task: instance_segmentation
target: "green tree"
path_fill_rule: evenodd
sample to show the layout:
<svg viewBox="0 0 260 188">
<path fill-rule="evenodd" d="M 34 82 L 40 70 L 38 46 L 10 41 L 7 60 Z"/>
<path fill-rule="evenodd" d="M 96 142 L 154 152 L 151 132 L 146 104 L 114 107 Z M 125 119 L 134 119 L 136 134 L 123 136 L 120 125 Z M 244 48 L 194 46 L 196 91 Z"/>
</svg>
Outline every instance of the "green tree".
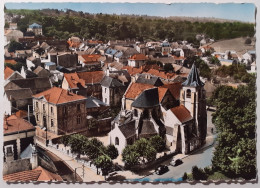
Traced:
<svg viewBox="0 0 260 188">
<path fill-rule="evenodd" d="M 101 168 L 102 172 L 103 177 L 104 176 L 108 175 L 108 173 L 111 169 L 113 164 L 111 158 L 109 156 L 105 155 L 101 155 L 99 156 L 95 159 L 94 163 L 97 168 Z"/>
<path fill-rule="evenodd" d="M 207 178 L 207 177 L 204 171 L 203 170 L 203 169 L 196 167 L 198 166 L 193 166 L 192 169 L 192 175 L 194 180 L 206 180 Z"/>
<path fill-rule="evenodd" d="M 182 177 L 183 182 L 184 181 L 188 179 L 188 176 L 186 172 L 185 172 Z"/>
<path fill-rule="evenodd" d="M 23 49 L 23 45 L 21 43 L 14 41 L 16 40 L 11 40 L 11 41 L 8 48 L 8 52 L 15 52 L 17 50 L 22 50 Z"/>
<path fill-rule="evenodd" d="M 99 156 L 104 154 L 105 148 L 102 142 L 95 138 L 93 138 L 89 140 L 85 148 L 84 147 L 84 152 L 87 154 L 90 159 L 95 159 Z"/>
<path fill-rule="evenodd" d="M 84 148 L 86 147 L 88 141 L 87 137 L 84 136 L 80 134 L 74 134 L 70 136 L 69 141 L 68 141 L 71 148 L 72 153 L 78 154 L 78 156 L 79 158 L 81 154 L 85 154 Z"/>
<path fill-rule="evenodd" d="M 125 163 L 126 167 L 129 167 L 139 164 L 139 160 L 140 154 L 136 152 L 136 147 L 133 145 L 127 145 L 124 149 L 122 153 L 122 159 Z"/>
<path fill-rule="evenodd" d="M 163 139 L 158 135 L 151 137 L 149 140 L 150 145 L 154 147 L 157 152 L 159 152 L 163 151 L 163 150 L 165 147 L 165 143 Z"/>
<path fill-rule="evenodd" d="M 113 145 L 108 145 L 105 152 L 112 160 L 117 158 L 118 156 L 118 152 L 117 148 Z"/>
</svg>

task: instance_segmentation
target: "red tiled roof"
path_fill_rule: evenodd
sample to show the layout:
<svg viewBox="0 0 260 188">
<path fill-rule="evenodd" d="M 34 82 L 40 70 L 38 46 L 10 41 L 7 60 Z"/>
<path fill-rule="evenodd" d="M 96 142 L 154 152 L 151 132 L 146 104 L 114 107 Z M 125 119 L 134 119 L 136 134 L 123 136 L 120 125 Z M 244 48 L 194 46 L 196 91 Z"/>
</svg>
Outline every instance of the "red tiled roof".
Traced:
<svg viewBox="0 0 260 188">
<path fill-rule="evenodd" d="M 176 100 L 179 100 L 180 96 L 180 91 L 182 87 L 182 83 L 180 82 L 176 82 L 178 83 L 174 83 L 166 84 L 160 87 L 168 88 L 169 90 Z"/>
<path fill-rule="evenodd" d="M 183 123 L 192 119 L 192 115 L 191 117 L 190 113 L 186 107 L 182 105 L 181 105 L 177 107 L 175 107 L 170 109 L 174 115 L 175 115 L 180 122 Z"/>
<path fill-rule="evenodd" d="M 144 65 L 140 68 L 142 68 L 144 72 L 147 72 L 151 69 L 160 70 L 161 68 L 156 64 L 152 64 L 154 65 Z"/>
<path fill-rule="evenodd" d="M 148 73 L 155 76 L 166 79 L 172 79 L 177 75 L 174 73 L 165 73 L 164 71 L 160 71 L 155 69 L 151 69 L 146 73 Z"/>
<path fill-rule="evenodd" d="M 173 55 L 174 60 L 185 60 L 186 58 L 182 56 L 176 57 L 178 56 Z"/>
<path fill-rule="evenodd" d="M 152 85 L 140 83 L 132 83 L 129 87 L 125 95 L 125 98 L 134 99 L 138 96 L 145 90 L 147 89 L 154 88 L 154 86 Z"/>
<path fill-rule="evenodd" d="M 86 99 L 85 97 L 69 92 L 66 90 L 61 88 L 55 87 L 52 88 L 38 94 L 34 95 L 33 96 L 33 97 L 38 98 L 44 96 L 47 101 L 54 104 L 58 104 L 70 102 L 79 100 Z"/>
<path fill-rule="evenodd" d="M 85 61 L 84 62 L 85 64 L 99 61 L 99 58 L 102 56 L 98 54 L 93 54 L 91 55 L 82 55 L 82 57 Z"/>
<path fill-rule="evenodd" d="M 143 54 L 136 54 L 132 56 L 128 59 L 133 60 L 147 60 L 148 58 Z"/>
<path fill-rule="evenodd" d="M 103 42 L 102 41 L 94 40 L 88 40 L 88 43 L 91 44 L 103 44 Z"/>
<path fill-rule="evenodd" d="M 20 110 L 16 112 L 15 115 L 20 118 L 28 117 L 27 116 L 27 112 L 23 110 Z"/>
<path fill-rule="evenodd" d="M 17 115 L 12 115 L 8 117 L 6 115 L 4 118 L 4 134 L 14 133 L 20 131 L 33 130 L 34 128 L 34 126 L 32 124 L 25 120 L 16 116 Z"/>
<path fill-rule="evenodd" d="M 130 75 L 132 76 L 136 74 L 139 74 L 143 72 L 142 68 L 136 68 L 129 66 L 125 66 L 121 68 L 124 70 L 127 70 Z"/>
<path fill-rule="evenodd" d="M 160 103 L 168 90 L 168 88 L 162 87 L 158 87 L 158 91 L 159 101 Z"/>
<path fill-rule="evenodd" d="M 102 71 L 94 71 L 92 72 L 81 72 L 77 73 L 79 78 L 84 80 L 85 82 L 85 84 L 89 84 L 94 83 L 92 84 L 99 83 L 100 83 L 105 75 L 106 74 Z"/>
<path fill-rule="evenodd" d="M 4 181 L 52 181 L 50 180 L 58 181 L 62 181 L 63 179 L 57 174 L 52 173 L 47 170 L 44 169 L 40 166 L 36 168 L 36 169 L 19 172 L 6 175 L 3 176 Z"/>
<path fill-rule="evenodd" d="M 5 80 L 9 77 L 11 76 L 14 71 L 15 70 L 13 70 L 10 68 L 6 66 L 5 70 L 4 71 L 4 78 Z"/>
<path fill-rule="evenodd" d="M 14 65 L 18 63 L 14 60 L 12 59 L 10 60 L 6 60 L 3 62 L 8 63 Z"/>
</svg>

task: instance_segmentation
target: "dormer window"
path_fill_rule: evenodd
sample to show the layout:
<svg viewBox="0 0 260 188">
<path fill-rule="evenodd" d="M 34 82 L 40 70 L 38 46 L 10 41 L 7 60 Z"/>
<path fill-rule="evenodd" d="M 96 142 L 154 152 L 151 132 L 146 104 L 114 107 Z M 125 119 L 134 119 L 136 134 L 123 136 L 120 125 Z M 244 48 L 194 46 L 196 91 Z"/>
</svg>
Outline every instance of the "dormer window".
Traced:
<svg viewBox="0 0 260 188">
<path fill-rule="evenodd" d="M 191 98 L 191 90 L 189 88 L 186 92 L 186 98 Z"/>
</svg>

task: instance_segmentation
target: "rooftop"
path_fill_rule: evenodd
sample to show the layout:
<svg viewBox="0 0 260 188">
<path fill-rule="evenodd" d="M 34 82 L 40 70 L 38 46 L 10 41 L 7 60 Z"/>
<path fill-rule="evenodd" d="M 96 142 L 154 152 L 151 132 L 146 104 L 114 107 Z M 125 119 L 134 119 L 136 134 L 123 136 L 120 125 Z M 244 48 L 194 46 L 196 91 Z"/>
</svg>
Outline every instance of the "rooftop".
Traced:
<svg viewBox="0 0 260 188">
<path fill-rule="evenodd" d="M 52 88 L 48 90 L 32 96 L 35 98 L 39 98 L 43 97 L 49 102 L 55 104 L 59 104 L 66 103 L 70 102 L 75 101 L 86 99 L 85 97 L 69 92 L 68 91 L 61 88 L 55 87 Z"/>
<path fill-rule="evenodd" d="M 127 90 L 125 94 L 125 98 L 132 99 L 134 99 L 141 94 L 144 90 L 154 88 L 154 86 L 152 85 L 140 83 L 132 83 Z"/>
<path fill-rule="evenodd" d="M 6 66 L 6 68 L 4 70 L 4 78 L 5 80 L 11 76 L 15 71 L 10 68 Z"/>
<path fill-rule="evenodd" d="M 159 105 L 159 99 L 158 92 L 158 88 L 152 88 L 150 89 L 144 90 L 134 101 L 132 104 L 133 107 L 142 108 L 149 108 Z"/>
<path fill-rule="evenodd" d="M 128 59 L 133 60 L 147 60 L 148 58 L 143 54 L 136 54 L 134 55 L 133 55 Z"/>
<path fill-rule="evenodd" d="M 191 86 L 193 87 L 204 86 L 204 84 L 200 79 L 197 69 L 195 64 L 193 64 L 190 72 L 188 76 L 186 81 L 181 84 L 184 86 Z"/>
<path fill-rule="evenodd" d="M 181 123 L 184 123 L 193 119 L 192 116 L 191 116 L 189 111 L 185 106 L 181 105 L 170 109 L 172 112 Z"/>
</svg>

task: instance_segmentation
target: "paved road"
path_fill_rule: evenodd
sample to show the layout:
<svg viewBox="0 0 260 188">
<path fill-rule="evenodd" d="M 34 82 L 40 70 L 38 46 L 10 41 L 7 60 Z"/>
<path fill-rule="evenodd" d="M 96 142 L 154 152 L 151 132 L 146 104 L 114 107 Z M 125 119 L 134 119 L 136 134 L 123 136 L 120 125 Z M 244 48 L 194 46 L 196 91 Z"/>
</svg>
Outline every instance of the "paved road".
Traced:
<svg viewBox="0 0 260 188">
<path fill-rule="evenodd" d="M 198 151 L 187 157 L 183 159 L 183 164 L 182 164 L 178 166 L 174 167 L 170 165 L 169 164 L 170 161 L 165 161 L 163 164 L 169 165 L 169 171 L 161 175 L 158 175 L 154 173 L 153 174 L 146 177 L 147 178 L 148 178 L 152 181 L 159 178 L 162 179 L 170 178 L 177 179 L 182 177 L 185 172 L 190 173 L 193 165 L 194 167 L 196 164 L 199 168 L 203 168 L 211 165 L 211 160 L 213 156 L 213 151 L 215 144 L 211 146 L 210 146 Z M 216 136 L 216 134 L 212 135 L 211 132 L 211 128 L 213 128 L 215 133 L 215 126 L 212 124 L 211 119 L 212 112 L 208 111 L 208 136 L 206 137 L 211 138 L 212 136 L 215 140 Z"/>
</svg>

